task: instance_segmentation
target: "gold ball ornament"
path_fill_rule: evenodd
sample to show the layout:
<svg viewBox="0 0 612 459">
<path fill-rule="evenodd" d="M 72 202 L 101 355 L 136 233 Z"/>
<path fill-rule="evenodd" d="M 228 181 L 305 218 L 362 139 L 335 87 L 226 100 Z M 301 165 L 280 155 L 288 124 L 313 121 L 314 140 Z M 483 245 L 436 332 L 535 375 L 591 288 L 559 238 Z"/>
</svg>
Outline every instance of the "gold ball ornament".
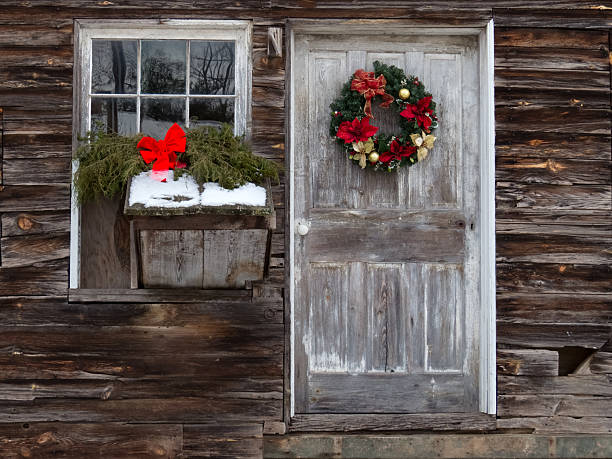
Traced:
<svg viewBox="0 0 612 459">
<path fill-rule="evenodd" d="M 399 97 L 403 100 L 407 100 L 410 96 L 410 92 L 407 88 L 403 88 L 399 90 Z"/>
<path fill-rule="evenodd" d="M 377 162 L 379 158 L 379 154 L 376 152 L 371 152 L 369 155 L 369 161 L 373 163 L 375 163 Z"/>
</svg>

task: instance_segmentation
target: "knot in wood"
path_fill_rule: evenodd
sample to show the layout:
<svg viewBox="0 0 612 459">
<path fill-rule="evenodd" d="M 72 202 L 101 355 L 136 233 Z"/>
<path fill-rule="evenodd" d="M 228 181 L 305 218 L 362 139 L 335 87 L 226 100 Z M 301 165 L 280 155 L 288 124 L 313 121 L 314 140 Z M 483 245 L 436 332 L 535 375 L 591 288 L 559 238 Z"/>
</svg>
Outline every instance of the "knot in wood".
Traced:
<svg viewBox="0 0 612 459">
<path fill-rule="evenodd" d="M 29 231 L 34 225 L 33 221 L 29 218 L 25 216 L 19 216 L 17 222 L 20 229 L 24 231 Z"/>
</svg>

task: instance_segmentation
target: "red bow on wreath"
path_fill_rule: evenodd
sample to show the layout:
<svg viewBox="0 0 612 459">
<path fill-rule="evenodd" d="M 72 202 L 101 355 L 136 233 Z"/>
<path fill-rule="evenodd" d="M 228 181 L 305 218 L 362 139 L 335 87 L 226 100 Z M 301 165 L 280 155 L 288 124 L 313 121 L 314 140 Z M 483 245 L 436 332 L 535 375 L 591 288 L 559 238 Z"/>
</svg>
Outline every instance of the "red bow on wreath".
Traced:
<svg viewBox="0 0 612 459">
<path fill-rule="evenodd" d="M 383 101 L 380 105 L 381 107 L 386 108 L 394 101 L 394 97 L 385 92 L 386 79 L 382 74 L 375 78 L 374 76 L 374 72 L 367 72 L 362 69 L 358 69 L 354 75 L 351 84 L 351 90 L 357 91 L 366 98 L 366 102 L 364 108 L 364 112 L 369 118 L 373 118 L 371 110 L 371 99 L 377 95 L 382 95 Z"/>
<path fill-rule="evenodd" d="M 144 160 L 148 164 L 154 161 L 152 169 L 153 169 L 152 177 L 162 182 L 166 182 L 166 173 L 169 169 L 182 168 L 186 166 L 186 164 L 178 160 L 177 152 L 180 153 L 184 152 L 186 147 L 186 137 L 185 133 L 178 124 L 174 123 L 168 130 L 163 140 L 157 140 L 151 137 L 143 137 L 137 145 Z"/>
</svg>

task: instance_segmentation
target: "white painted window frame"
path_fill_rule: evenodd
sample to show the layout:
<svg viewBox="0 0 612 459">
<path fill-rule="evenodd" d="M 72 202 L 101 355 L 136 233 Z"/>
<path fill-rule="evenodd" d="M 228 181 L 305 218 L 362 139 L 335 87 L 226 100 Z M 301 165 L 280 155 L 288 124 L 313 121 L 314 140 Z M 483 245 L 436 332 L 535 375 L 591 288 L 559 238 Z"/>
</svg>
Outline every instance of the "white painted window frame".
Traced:
<svg viewBox="0 0 612 459">
<path fill-rule="evenodd" d="M 496 272 L 495 255 L 496 251 L 495 234 L 495 129 L 494 106 L 494 24 L 492 19 L 486 23 L 459 27 L 429 27 L 416 24 L 412 25 L 395 21 L 384 26 L 378 21 L 362 21 L 357 25 L 339 21 L 301 21 L 292 26 L 289 32 L 289 69 L 295 68 L 292 61 L 295 55 L 294 46 L 296 33 L 329 33 L 335 30 L 342 30 L 346 33 L 350 27 L 358 27 L 360 32 L 376 31 L 383 27 L 389 32 L 395 31 L 400 33 L 409 29 L 413 34 L 417 28 L 420 34 L 439 34 L 475 36 L 479 43 L 480 101 L 480 186 L 481 262 L 480 267 L 481 279 L 480 290 L 481 310 L 480 319 L 479 394 L 479 408 L 481 413 L 496 414 Z M 296 231 L 293 212 L 295 199 L 293 183 L 295 178 L 293 137 L 294 119 L 292 108 L 294 104 L 294 84 L 293 75 L 290 71 L 288 84 L 289 90 L 289 150 L 288 154 L 290 191 L 289 202 L 289 263 L 290 278 L 289 283 L 290 321 L 290 361 L 291 365 L 290 384 L 290 417 L 295 415 L 295 360 L 293 340 L 295 336 L 294 321 L 295 307 L 294 248 Z"/>
<path fill-rule="evenodd" d="M 215 40 L 235 42 L 235 133 L 249 136 L 251 129 L 251 98 L 252 64 L 251 50 L 252 36 L 252 22 L 241 20 L 187 20 L 75 20 L 74 39 L 73 123 L 73 153 L 77 147 L 77 138 L 86 134 L 91 122 L 90 118 L 92 47 L 92 39 L 140 40 L 144 39 L 159 40 L 169 39 L 176 40 Z M 70 289 L 79 288 L 80 278 L 80 212 L 72 186 L 71 204 L 70 275 Z M 78 162 L 73 160 L 72 165 L 73 178 L 78 166 Z"/>
</svg>

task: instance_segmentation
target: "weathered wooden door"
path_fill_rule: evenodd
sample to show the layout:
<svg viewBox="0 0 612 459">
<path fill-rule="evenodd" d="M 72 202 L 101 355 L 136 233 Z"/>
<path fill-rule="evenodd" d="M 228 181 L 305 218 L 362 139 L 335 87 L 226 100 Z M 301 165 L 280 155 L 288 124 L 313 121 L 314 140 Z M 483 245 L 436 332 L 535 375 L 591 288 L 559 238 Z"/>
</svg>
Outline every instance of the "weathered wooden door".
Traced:
<svg viewBox="0 0 612 459">
<path fill-rule="evenodd" d="M 296 413 L 432 413 L 478 411 L 479 299 L 479 96 L 478 41 L 473 37 L 445 35 L 420 35 L 382 34 L 331 35 L 298 33 L 294 39 L 292 102 L 293 226 L 306 225 L 309 229 L 305 236 L 294 232 L 293 258 L 294 280 L 294 384 Z M 360 169 L 350 162 L 328 135 L 331 101 L 340 94 L 340 88 L 357 68 L 372 70 L 375 59 L 404 69 L 407 74 L 417 75 L 438 102 L 439 126 L 435 148 L 426 160 L 407 170 L 389 174 Z M 376 107 L 372 123 L 389 132 L 396 120 L 381 109 Z"/>
</svg>

